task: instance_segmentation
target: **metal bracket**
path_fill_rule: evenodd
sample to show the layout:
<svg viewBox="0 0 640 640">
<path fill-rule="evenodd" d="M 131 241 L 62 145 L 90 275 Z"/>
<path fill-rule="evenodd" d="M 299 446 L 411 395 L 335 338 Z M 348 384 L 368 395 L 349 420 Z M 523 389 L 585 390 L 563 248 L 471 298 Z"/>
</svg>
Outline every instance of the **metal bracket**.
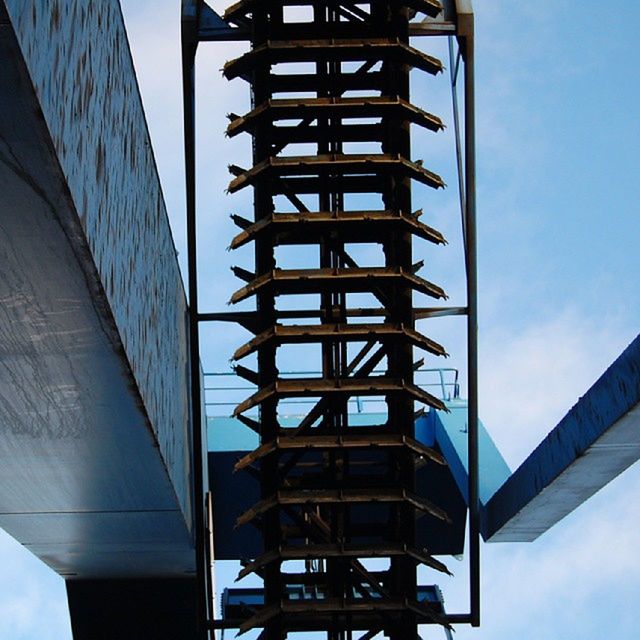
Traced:
<svg viewBox="0 0 640 640">
<path fill-rule="evenodd" d="M 249 31 L 241 28 L 233 27 L 225 20 L 205 2 L 201 2 L 197 36 L 199 41 L 247 41 L 251 38 Z"/>
</svg>

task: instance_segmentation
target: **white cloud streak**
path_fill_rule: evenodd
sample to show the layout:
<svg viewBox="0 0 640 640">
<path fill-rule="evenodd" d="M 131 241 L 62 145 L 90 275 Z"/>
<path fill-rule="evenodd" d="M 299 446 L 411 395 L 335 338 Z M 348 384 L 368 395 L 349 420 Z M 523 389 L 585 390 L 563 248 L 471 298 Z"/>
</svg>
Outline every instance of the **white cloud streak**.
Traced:
<svg viewBox="0 0 640 640">
<path fill-rule="evenodd" d="M 631 341 L 636 336 L 633 328 L 618 319 L 605 316 L 600 318 L 586 318 L 576 310 L 569 307 L 541 322 L 536 322 L 517 328 L 511 324 L 489 323 L 481 332 L 481 414 L 511 466 L 520 463 L 524 458 L 559 421 Z"/>
</svg>

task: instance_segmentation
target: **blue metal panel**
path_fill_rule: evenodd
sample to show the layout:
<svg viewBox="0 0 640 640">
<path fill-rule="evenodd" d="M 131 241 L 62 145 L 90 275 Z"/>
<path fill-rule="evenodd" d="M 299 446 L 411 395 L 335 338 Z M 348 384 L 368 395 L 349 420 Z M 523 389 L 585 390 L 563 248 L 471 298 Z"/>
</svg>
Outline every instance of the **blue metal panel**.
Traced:
<svg viewBox="0 0 640 640">
<path fill-rule="evenodd" d="M 235 418 L 216 416 L 209 416 L 207 420 L 208 432 L 208 451 L 212 452 L 233 451 L 241 451 L 248 452 L 258 447 L 259 443 L 258 435 Z M 372 414 L 363 413 L 359 414 L 350 414 L 350 426 L 365 426 L 375 424 L 382 424 L 386 419 L 385 414 Z M 278 419 L 283 428 L 295 428 L 304 416 L 282 416 Z"/>
<path fill-rule="evenodd" d="M 468 460 L 467 455 L 468 439 L 467 401 L 459 399 L 447 402 L 448 413 L 432 410 L 416 423 L 416 433 L 419 440 L 428 445 L 436 443 L 445 457 L 458 487 L 466 502 L 468 501 Z M 479 428 L 479 447 L 480 479 L 479 492 L 481 503 L 485 504 L 511 475 L 511 471 L 484 426 L 480 421 Z"/>
<path fill-rule="evenodd" d="M 257 503 L 261 499 L 259 483 L 247 472 L 233 474 L 233 467 L 237 460 L 248 452 L 246 451 L 232 451 L 209 452 L 209 487 L 213 494 L 214 534 L 214 557 L 218 560 L 225 560 L 257 557 L 264 551 L 259 529 L 251 525 L 235 528 L 236 519 L 245 510 Z"/>
<path fill-rule="evenodd" d="M 246 473 L 233 474 L 233 466 L 238 459 L 258 446 L 258 435 L 233 418 L 209 417 L 209 474 L 210 488 L 213 493 L 215 554 L 217 559 L 234 559 L 257 556 L 261 551 L 261 538 L 256 527 L 246 526 L 235 529 L 235 520 L 241 513 L 260 500 L 260 489 L 255 479 Z M 437 504 L 449 514 L 455 524 L 449 524 L 427 517 L 421 518 L 416 522 L 418 545 L 428 548 L 433 555 L 458 555 L 463 553 L 466 516 L 466 506 L 449 468 L 428 464 L 417 471 L 417 487 L 429 487 L 429 493 L 433 493 L 433 487 L 437 487 Z M 384 414 L 363 414 L 349 414 L 352 426 L 383 423 L 386 418 Z M 279 419 L 283 427 L 294 427 L 299 423 L 300 417 L 283 417 Z M 428 438 L 422 418 L 417 425 L 417 431 Z"/>
<path fill-rule="evenodd" d="M 484 536 L 491 541 L 532 541 L 564 517 L 624 470 L 640 458 L 640 335 L 631 344 L 569 412 L 487 504 L 483 518 Z"/>
<path fill-rule="evenodd" d="M 249 451 L 253 450 L 259 446 L 259 439 L 258 435 L 235 418 L 225 417 L 207 417 L 208 433 L 208 451 L 213 452 L 236 451 Z"/>
<path fill-rule="evenodd" d="M 209 484 L 213 497 L 215 558 L 219 560 L 250 558 L 262 554 L 262 542 L 259 530 L 249 524 L 235 529 L 236 518 L 244 511 L 259 501 L 261 497 L 259 483 L 247 472 L 233 473 L 233 465 L 248 451 L 216 451 L 209 454 Z M 417 471 L 417 487 L 437 488 L 437 504 L 446 511 L 453 520 L 453 525 L 425 516 L 416 522 L 417 545 L 428 549 L 432 555 L 458 555 L 463 553 L 464 545 L 466 506 L 448 469 L 430 463 Z M 363 509 L 359 514 L 366 521 L 371 512 Z"/>
</svg>

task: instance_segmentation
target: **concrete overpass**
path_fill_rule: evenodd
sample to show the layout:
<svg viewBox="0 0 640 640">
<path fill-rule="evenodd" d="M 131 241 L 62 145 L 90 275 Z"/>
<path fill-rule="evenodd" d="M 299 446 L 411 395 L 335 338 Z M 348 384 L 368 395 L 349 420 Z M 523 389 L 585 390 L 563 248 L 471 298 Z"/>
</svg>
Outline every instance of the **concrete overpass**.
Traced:
<svg viewBox="0 0 640 640">
<path fill-rule="evenodd" d="M 190 591 L 195 563 L 192 529 L 191 459 L 185 297 L 118 0 L 93 1 L 51 0 L 1 0 L 0 9 L 0 385 L 0 525 L 68 581 L 75 637 L 100 637 L 96 631 L 112 614 L 104 603 L 120 594 L 114 604 L 121 617 L 143 591 L 155 600 L 147 615 L 137 606 L 146 634 L 153 631 L 153 620 L 169 614 L 161 592 Z M 184 629 L 191 605 L 176 613 Z M 99 615 L 90 620 L 92 603 L 101 602 Z"/>
</svg>

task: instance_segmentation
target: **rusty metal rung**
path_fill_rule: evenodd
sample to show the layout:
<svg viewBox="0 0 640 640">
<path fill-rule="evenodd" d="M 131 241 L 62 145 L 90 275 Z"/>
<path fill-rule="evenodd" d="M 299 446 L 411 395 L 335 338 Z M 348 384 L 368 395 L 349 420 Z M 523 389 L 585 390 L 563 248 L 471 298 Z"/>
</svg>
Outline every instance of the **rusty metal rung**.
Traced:
<svg viewBox="0 0 640 640">
<path fill-rule="evenodd" d="M 405 177 L 410 178 L 436 189 L 445 187 L 445 183 L 440 176 L 426 169 L 418 162 L 412 162 L 401 156 L 381 153 L 382 154 L 321 154 L 312 156 L 282 157 L 270 157 L 238 176 L 229 183 L 228 192 L 234 193 L 263 179 L 284 178 L 291 176 L 362 176 L 368 174 L 376 175 L 396 171 L 401 172 Z"/>
<path fill-rule="evenodd" d="M 233 412 L 234 417 L 247 411 L 274 397 L 278 399 L 293 397 L 320 397 L 337 396 L 350 397 L 355 395 L 366 396 L 386 396 L 390 394 L 406 394 L 414 400 L 440 410 L 448 411 L 443 401 L 414 384 L 406 382 L 402 379 L 376 376 L 364 377 L 366 378 L 320 379 L 309 378 L 305 379 L 279 379 L 266 387 L 260 389 L 246 400 L 238 405 Z"/>
<path fill-rule="evenodd" d="M 381 341 L 398 340 L 403 339 L 420 348 L 436 356 L 447 356 L 444 347 L 414 330 L 403 325 L 386 323 L 382 324 L 344 324 L 338 323 L 330 325 L 275 325 L 236 350 L 231 359 L 239 360 L 257 351 L 260 347 L 270 343 L 279 346 L 286 344 L 324 343 L 365 341 L 372 340 Z"/>
<path fill-rule="evenodd" d="M 332 543 L 319 543 L 305 546 L 283 545 L 276 550 L 268 551 L 243 567 L 235 580 L 238 581 L 275 561 L 296 560 L 309 560 L 333 557 L 343 557 L 365 559 L 396 557 L 404 555 L 408 555 L 418 562 L 448 575 L 452 575 L 446 566 L 425 552 L 402 544 L 394 543 L 359 544 L 347 543 L 340 544 Z"/>
<path fill-rule="evenodd" d="M 439 287 L 400 267 L 372 267 L 368 268 L 338 268 L 304 269 L 288 270 L 278 269 L 260 276 L 234 293 L 229 303 L 235 304 L 252 296 L 265 289 L 269 289 L 275 295 L 304 293 L 343 292 L 367 292 L 383 288 L 387 285 L 401 284 L 410 287 L 416 291 L 437 299 L 447 299 L 445 292 Z"/>
<path fill-rule="evenodd" d="M 240 459 L 234 467 L 234 471 L 238 471 L 252 464 L 256 461 L 276 451 L 280 451 L 344 449 L 364 449 L 362 448 L 389 449 L 403 447 L 410 449 L 415 455 L 427 458 L 441 465 L 446 465 L 445 459 L 434 450 L 407 436 L 390 433 L 391 434 L 368 435 L 353 434 L 342 435 L 278 437 L 274 440 L 264 444 Z"/>
<path fill-rule="evenodd" d="M 381 488 L 357 489 L 308 489 L 298 490 L 283 489 L 257 503 L 238 517 L 236 523 L 236 527 L 245 525 L 266 512 L 278 506 L 293 506 L 312 505 L 372 503 L 376 504 L 405 503 L 409 504 L 418 511 L 450 524 L 451 520 L 445 511 L 424 498 L 403 488 L 392 487 L 385 489 Z"/>
<path fill-rule="evenodd" d="M 363 614 L 368 621 L 373 616 L 378 620 L 388 624 L 387 613 L 392 612 L 410 611 L 420 617 L 421 621 L 428 620 L 450 628 L 444 617 L 439 614 L 427 603 L 420 603 L 408 599 L 390 598 L 378 598 L 348 601 L 335 598 L 325 598 L 313 600 L 282 600 L 279 605 L 265 606 L 252 617 L 240 625 L 238 635 L 262 626 L 267 622 L 277 616 L 283 616 L 286 628 L 290 630 L 296 630 L 296 619 L 298 615 L 308 616 L 309 614 L 323 616 L 327 616 L 331 618 L 348 616 L 357 618 L 359 614 Z M 301 630 L 307 630 L 305 625 Z"/>
<path fill-rule="evenodd" d="M 223 73 L 228 80 L 242 77 L 260 65 L 269 65 L 287 62 L 350 61 L 374 61 L 391 60 L 434 75 L 442 72 L 444 67 L 441 61 L 416 49 L 396 38 L 371 38 L 359 40 L 354 38 L 342 40 L 335 39 L 327 40 L 289 40 L 283 41 L 273 40 L 260 45 L 238 58 L 224 64 Z"/>
<path fill-rule="evenodd" d="M 257 124 L 266 120 L 270 122 L 284 119 L 301 118 L 305 121 L 312 121 L 320 117 L 328 117 L 345 119 L 354 118 L 382 118 L 390 116 L 399 117 L 435 132 L 442 130 L 445 126 L 440 118 L 425 111 L 398 97 L 383 97 L 374 96 L 363 98 L 326 98 L 272 99 L 258 106 L 246 115 L 234 119 L 227 128 L 227 136 L 232 137 L 243 132 L 252 131 Z"/>
<path fill-rule="evenodd" d="M 235 236 L 230 245 L 230 249 L 236 249 L 255 239 L 261 234 L 269 232 L 275 245 L 288 244 L 317 244 L 325 234 L 339 234 L 350 242 L 382 242 L 388 233 L 392 233 L 395 229 L 404 230 L 435 244 L 447 244 L 444 236 L 438 231 L 419 221 L 414 215 L 396 211 L 351 211 L 347 212 L 313 212 L 293 214 L 275 213 L 251 225 L 245 227 L 242 232 Z"/>
</svg>

